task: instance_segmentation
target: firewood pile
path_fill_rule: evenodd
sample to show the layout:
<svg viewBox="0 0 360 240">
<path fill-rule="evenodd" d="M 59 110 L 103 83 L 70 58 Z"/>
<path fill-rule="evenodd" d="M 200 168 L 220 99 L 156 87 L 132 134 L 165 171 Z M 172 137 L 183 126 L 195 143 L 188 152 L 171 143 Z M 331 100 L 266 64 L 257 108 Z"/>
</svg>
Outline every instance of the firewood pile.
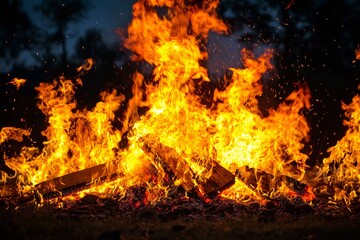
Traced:
<svg viewBox="0 0 360 240">
<path fill-rule="evenodd" d="M 1 193 L 8 193 L 0 197 L 0 210 L 5 216 L 18 213 L 39 214 L 41 218 L 54 217 L 58 219 L 67 219 L 77 223 L 106 221 L 111 217 L 126 219 L 140 223 L 139 230 L 144 230 L 141 224 L 148 222 L 156 221 L 169 224 L 171 232 L 180 232 L 189 229 L 188 222 L 205 221 L 211 222 L 249 220 L 262 224 L 276 224 L 280 222 L 315 216 L 319 219 L 332 220 L 357 218 L 360 212 L 360 204 L 354 204 L 350 207 L 343 205 L 329 204 L 328 197 L 319 193 L 311 202 L 305 201 L 307 195 L 311 193 L 311 187 L 288 176 L 274 176 L 264 171 L 245 166 L 239 169 L 233 174 L 215 161 L 211 164 L 212 174 L 206 182 L 195 179 L 197 185 L 194 184 L 193 174 L 188 174 L 188 181 L 183 181 L 178 188 L 173 188 L 168 196 L 151 205 L 146 201 L 147 185 L 134 186 L 127 190 L 125 196 L 107 197 L 103 198 L 95 195 L 89 194 L 81 198 L 72 199 L 73 194 L 97 184 L 110 181 L 119 177 L 119 173 L 110 172 L 105 163 L 54 178 L 35 185 L 33 194 L 24 197 L 18 193 L 15 179 L 1 186 Z M 179 171 L 186 169 L 191 173 L 191 169 L 178 153 L 166 146 L 159 144 L 155 145 L 150 143 L 144 146 L 144 151 L 152 155 L 166 170 L 169 177 L 168 184 L 172 185 L 177 178 L 184 175 Z M 242 203 L 222 197 L 220 193 L 233 185 L 236 180 L 240 181 L 263 197 L 264 202 L 254 201 Z M 281 186 L 282 182 L 297 195 L 291 198 L 284 196 L 273 197 L 271 193 Z M 149 175 L 157 175 L 157 169 L 151 165 L 144 171 Z M 159 228 L 166 228 L 169 226 L 160 224 Z M 104 234 L 113 233 L 102 230 Z M 130 225 L 124 225 L 128 228 L 131 230 Z"/>
<path fill-rule="evenodd" d="M 246 166 L 237 169 L 234 175 L 214 160 L 208 167 L 213 172 L 205 182 L 195 178 L 191 168 L 181 155 L 168 146 L 147 142 L 142 149 L 166 169 L 168 176 L 167 180 L 169 185 L 174 185 L 174 181 L 182 177 L 181 185 L 170 192 L 168 198 L 158 201 L 155 205 L 146 202 L 146 184 L 132 187 L 127 191 L 126 196 L 102 198 L 91 194 L 86 195 L 82 198 L 66 198 L 66 197 L 96 185 L 111 181 L 121 176 L 117 173 L 112 172 L 105 163 L 44 181 L 34 186 L 32 193 L 25 196 L 19 193 L 16 178 L 9 180 L 0 186 L 0 207 L 5 209 L 26 208 L 30 206 L 41 206 L 47 208 L 55 209 L 61 206 L 60 213 L 78 218 L 91 216 L 96 217 L 104 217 L 111 212 L 124 213 L 132 216 L 150 218 L 155 215 L 164 219 L 181 217 L 194 218 L 204 217 L 215 218 L 223 216 L 237 216 L 245 213 L 258 217 L 261 222 L 273 221 L 277 216 L 288 215 L 294 216 L 306 214 L 316 214 L 328 217 L 337 216 L 351 213 L 356 215 L 360 210 L 360 206 L 353 204 L 350 211 L 349 206 L 339 206 L 335 204 L 329 204 L 328 195 L 333 190 L 331 186 L 323 184 L 328 190 L 324 193 L 318 192 L 314 194 L 311 187 L 291 177 L 282 175 L 274 176 L 264 171 Z M 240 203 L 222 197 L 220 193 L 233 185 L 237 179 L 262 197 L 265 201 L 259 202 Z M 276 191 L 284 182 L 293 194 L 292 198 L 285 196 L 272 197 L 271 193 Z M 152 164 L 143 173 L 153 177 L 158 174 L 156 169 Z M 309 196 L 314 198 L 310 201 L 305 201 Z"/>
<path fill-rule="evenodd" d="M 148 143 L 144 145 L 144 151 L 153 156 L 166 170 L 170 178 L 168 178 L 169 184 L 174 184 L 175 179 L 185 176 L 185 179 L 181 181 L 181 185 L 171 193 L 177 199 L 186 192 L 190 195 L 197 196 L 194 198 L 214 200 L 222 198 L 218 196 L 220 192 L 232 186 L 236 179 L 240 181 L 266 199 L 273 202 L 278 200 L 271 198 L 271 192 L 276 191 L 283 181 L 294 193 L 300 199 L 312 193 L 311 188 L 307 185 L 287 176 L 274 176 L 263 171 L 245 166 L 238 169 L 234 175 L 214 160 L 210 167 L 212 174 L 205 182 L 195 178 L 191 168 L 181 156 L 171 148 L 161 144 Z M 35 185 L 33 194 L 24 196 L 18 193 L 16 183 L 16 179 L 11 179 L 1 186 L 1 198 L 3 202 L 12 202 L 16 204 L 24 204 L 30 202 L 38 202 L 44 199 L 51 202 L 59 200 L 59 197 L 63 197 L 77 192 L 90 187 L 96 184 L 100 184 L 106 181 L 111 181 L 119 177 L 119 173 L 115 173 L 110 171 L 105 164 L 100 164 L 92 167 L 53 178 Z M 131 191 L 127 194 L 134 197 L 128 197 L 131 204 L 136 205 L 136 202 L 142 203 L 142 197 L 134 193 L 142 191 L 134 189 L 133 193 Z M 144 172 L 150 176 L 157 176 L 157 169 L 151 165 Z M 190 174 L 183 174 L 185 172 Z"/>
</svg>

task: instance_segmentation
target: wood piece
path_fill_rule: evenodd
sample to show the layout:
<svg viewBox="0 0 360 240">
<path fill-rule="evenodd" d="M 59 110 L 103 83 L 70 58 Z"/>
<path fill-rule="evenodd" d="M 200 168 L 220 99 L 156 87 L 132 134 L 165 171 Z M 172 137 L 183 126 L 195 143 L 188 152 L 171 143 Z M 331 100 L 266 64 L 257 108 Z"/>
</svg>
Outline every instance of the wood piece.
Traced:
<svg viewBox="0 0 360 240">
<path fill-rule="evenodd" d="M 98 184 L 103 181 L 108 180 L 113 180 L 122 175 L 121 173 L 117 173 L 113 172 L 108 169 L 106 163 L 75 172 L 71 173 L 40 183 L 35 186 L 36 191 L 42 195 L 44 195 L 56 192 L 66 193 L 67 192 L 72 193 L 78 190 L 90 187 L 94 184 Z M 157 174 L 156 170 L 151 164 L 138 173 L 150 178 L 151 177 Z"/>
<path fill-rule="evenodd" d="M 65 193 L 71 193 L 71 189 L 73 189 L 73 192 L 90 185 L 95 181 L 98 181 L 109 177 L 107 171 L 106 164 L 102 164 L 82 170 L 71 173 L 42 182 L 38 184 L 34 187 L 36 193 L 40 194 L 46 198 L 49 198 L 62 195 Z M 24 203 L 33 200 L 36 195 L 30 194 L 25 196 L 21 196 L 17 188 L 15 183 L 16 179 L 15 178 L 10 181 L 6 182 L 2 189 L 3 194 L 1 196 L 2 199 L 12 199 L 18 202 Z"/>
<path fill-rule="evenodd" d="M 147 142 L 144 146 L 144 150 L 149 153 L 153 154 L 156 159 L 161 162 L 161 164 L 174 174 L 176 178 L 181 181 L 181 185 L 185 191 L 191 191 L 194 187 L 193 177 L 193 173 L 190 167 L 185 160 L 182 160 L 181 156 L 177 152 L 171 148 L 162 144 L 157 143 L 153 143 Z"/>
<path fill-rule="evenodd" d="M 209 195 L 213 194 L 217 194 L 221 191 L 231 186 L 235 183 L 235 176 L 230 172 L 215 161 L 213 161 L 212 165 L 212 174 L 209 179 L 208 178 L 206 182 L 199 182 L 200 186 L 199 187 L 203 192 Z"/>
<path fill-rule="evenodd" d="M 106 164 L 101 164 L 99 165 L 82 170 L 74 172 L 45 181 L 35 185 L 35 191 L 44 196 L 55 193 L 59 193 L 63 194 L 67 192 L 73 192 L 85 188 L 93 183 L 107 179 L 115 178 L 117 174 L 108 171 Z M 193 190 L 195 186 L 194 179 L 194 174 L 192 170 L 185 160 L 173 149 L 162 144 L 146 144 L 146 151 L 150 152 L 161 161 L 161 163 L 173 173 L 177 179 L 181 180 L 181 186 L 187 191 Z M 209 194 L 216 194 L 233 184 L 236 177 L 220 165 L 214 160 L 211 167 L 212 171 L 210 178 L 204 181 L 197 180 L 198 186 L 202 193 Z M 152 165 L 144 171 L 151 175 L 156 175 L 155 169 Z"/>
<path fill-rule="evenodd" d="M 33 187 L 36 193 L 40 194 L 46 198 L 50 198 L 73 193 L 80 190 L 87 188 L 106 180 L 113 180 L 117 177 L 120 177 L 121 175 L 108 170 L 106 164 L 97 165 L 86 169 L 74 172 L 45 181 L 38 184 Z M 20 196 L 17 190 L 16 185 L 14 181 L 10 181 L 0 186 L 0 199 L 17 199 L 17 201 L 26 202 L 31 201 L 34 196 Z M 143 170 L 142 174 L 151 176 L 156 175 L 156 169 L 151 165 Z"/>
<path fill-rule="evenodd" d="M 89 168 L 71 173 L 58 177 L 52 179 L 35 185 L 35 189 L 42 195 L 50 193 L 59 191 L 63 191 L 69 188 L 88 184 L 98 179 L 105 178 L 110 175 L 107 171 L 106 164 L 100 164 Z"/>
<path fill-rule="evenodd" d="M 311 187 L 291 177 L 283 175 L 277 176 L 276 177 L 264 171 L 246 166 L 237 169 L 237 177 L 247 185 L 255 191 L 264 196 L 271 198 L 273 194 L 280 188 L 283 183 L 292 191 L 292 194 L 299 196 L 305 200 L 311 200 L 315 198 L 315 196 L 312 191 Z M 290 192 L 288 194 L 292 195 Z"/>
<path fill-rule="evenodd" d="M 181 186 L 187 191 L 191 191 L 195 186 L 193 179 L 194 179 L 194 174 L 191 168 L 187 162 L 173 149 L 163 144 L 146 141 L 145 148 L 146 152 L 150 152 L 154 155 L 167 167 L 173 172 L 176 178 L 181 181 Z M 235 180 L 235 176 L 215 161 L 212 161 L 212 165 L 207 167 L 212 169 L 212 173 L 210 177 L 205 181 L 201 181 L 197 180 L 198 186 L 201 192 L 207 194 L 216 194 L 234 184 Z"/>
</svg>

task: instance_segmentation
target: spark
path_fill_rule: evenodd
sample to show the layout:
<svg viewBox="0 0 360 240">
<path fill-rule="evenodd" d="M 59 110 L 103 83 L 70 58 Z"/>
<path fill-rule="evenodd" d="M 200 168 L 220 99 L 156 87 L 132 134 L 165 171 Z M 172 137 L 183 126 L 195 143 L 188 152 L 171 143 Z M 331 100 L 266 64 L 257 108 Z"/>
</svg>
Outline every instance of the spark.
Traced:
<svg viewBox="0 0 360 240">
<path fill-rule="evenodd" d="M 13 78 L 9 83 L 16 87 L 17 90 L 21 89 L 19 88 L 21 87 L 25 84 L 27 80 L 22 78 Z"/>
</svg>

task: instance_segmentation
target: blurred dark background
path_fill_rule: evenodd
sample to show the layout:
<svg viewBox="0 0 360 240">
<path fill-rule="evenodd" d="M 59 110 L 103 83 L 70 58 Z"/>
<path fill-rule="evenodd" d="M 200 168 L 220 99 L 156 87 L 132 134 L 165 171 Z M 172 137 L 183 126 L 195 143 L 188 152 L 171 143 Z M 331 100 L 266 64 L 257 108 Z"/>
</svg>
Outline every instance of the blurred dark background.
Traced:
<svg viewBox="0 0 360 240">
<path fill-rule="evenodd" d="M 336 143 L 342 136 L 346 129 L 342 124 L 344 114 L 341 108 L 341 102 L 349 103 L 354 95 L 359 93 L 360 61 L 356 61 L 355 50 L 360 47 L 360 3 L 356 0 L 335 1 L 331 0 L 288 0 L 284 1 L 274 0 L 259 1 L 249 0 L 220 0 L 219 14 L 230 27 L 230 35 L 211 34 L 208 43 L 209 59 L 206 63 L 214 87 L 225 73 L 227 68 L 241 66 L 240 57 L 240 50 L 245 47 L 251 49 L 258 56 L 267 48 L 274 49 L 274 70 L 263 79 L 265 93 L 260 98 L 260 107 L 265 115 L 268 108 L 277 106 L 288 94 L 299 86 L 305 84 L 309 87 L 312 97 L 311 109 L 304 111 L 311 127 L 311 140 L 303 150 L 310 155 L 309 164 L 313 165 L 321 161 L 326 154 L 326 149 Z M 83 87 L 78 89 L 76 95 L 80 108 L 86 106 L 90 108 L 97 102 L 101 91 L 114 88 L 129 97 L 131 96 L 131 76 L 137 69 L 141 71 L 142 63 L 132 63 L 129 59 L 130 53 L 122 48 L 122 42 L 126 33 L 126 29 L 131 20 L 131 7 L 135 0 L 103 1 L 67 0 L 1 0 L 0 5 L 0 108 L 1 117 L 0 127 L 11 126 L 34 129 L 32 139 L 41 144 L 41 131 L 46 128 L 45 117 L 36 107 L 36 93 L 34 89 L 41 82 L 50 82 L 62 75 L 69 78 L 78 77 L 76 70 L 88 57 L 94 59 L 95 63 L 94 67 L 82 77 Z M 27 79 L 26 84 L 18 90 L 8 82 L 15 77 Z M 3 148 L 8 148 L 5 143 L 0 150 L 3 156 Z"/>
</svg>

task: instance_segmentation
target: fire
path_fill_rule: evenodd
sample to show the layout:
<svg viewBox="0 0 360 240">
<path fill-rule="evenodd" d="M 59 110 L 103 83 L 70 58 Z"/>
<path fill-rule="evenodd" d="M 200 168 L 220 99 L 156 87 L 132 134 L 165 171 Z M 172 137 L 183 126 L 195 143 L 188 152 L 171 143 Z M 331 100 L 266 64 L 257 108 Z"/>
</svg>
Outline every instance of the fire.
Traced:
<svg viewBox="0 0 360 240">
<path fill-rule="evenodd" d="M 96 107 L 91 111 L 74 111 L 76 107 L 76 103 L 74 100 L 75 86 L 72 81 L 62 78 L 50 84 L 46 83 L 41 83 L 36 89 L 38 92 L 38 108 L 44 113 L 48 120 L 49 125 L 47 129 L 42 133 L 48 140 L 44 143 L 44 147 L 39 154 L 39 149 L 31 148 L 24 148 L 18 157 L 6 159 L 6 164 L 17 172 L 22 182 L 36 184 L 53 177 L 62 175 L 108 161 L 115 157 L 114 149 L 121 138 L 120 130 L 111 129 L 111 121 L 115 116 L 113 112 L 118 108 L 124 98 L 117 95 L 115 91 L 111 93 L 103 93 L 101 102 L 97 103 Z"/>
<path fill-rule="evenodd" d="M 358 197 L 360 190 L 360 167 L 358 161 L 360 157 L 360 128 L 359 130 L 360 122 L 360 95 L 356 95 L 349 105 L 342 103 L 342 108 L 344 109 L 347 120 L 343 122 L 348 128 L 343 138 L 337 142 L 337 144 L 329 149 L 330 155 L 329 157 L 323 160 L 323 166 L 320 172 L 322 178 L 328 185 L 334 189 L 334 195 L 331 199 L 334 201 L 344 201 L 348 206 Z"/>
<path fill-rule="evenodd" d="M 3 127 L 0 131 L 0 144 L 6 141 L 11 140 L 15 140 L 19 142 L 22 142 L 23 140 L 23 136 L 29 136 L 30 134 L 30 132 L 28 130 L 11 127 Z"/>
<path fill-rule="evenodd" d="M 89 58 L 88 58 L 81 66 L 77 68 L 78 73 L 79 72 L 83 70 L 85 71 L 89 71 L 93 66 L 94 62 L 93 59 Z"/>
<path fill-rule="evenodd" d="M 280 105 L 277 110 L 271 110 L 266 118 L 261 116 L 256 97 L 262 94 L 262 88 L 259 82 L 262 75 L 271 68 L 270 60 L 272 55 L 270 50 L 256 60 L 249 51 L 243 50 L 243 58 L 245 69 L 233 69 L 231 83 L 224 92 L 215 91 L 213 105 L 209 110 L 200 104 L 200 98 L 194 92 L 196 88 L 205 81 L 209 81 L 206 70 L 198 62 L 207 58 L 207 53 L 202 50 L 200 42 L 205 41 L 209 31 L 226 32 L 226 27 L 216 16 L 214 10 L 216 6 L 215 2 L 205 2 L 203 10 L 195 6 L 174 5 L 169 14 L 171 21 L 167 18 L 160 18 L 155 11 L 145 11 L 146 1 L 140 1 L 134 5 L 134 19 L 129 28 L 129 38 L 125 45 L 136 54 L 136 59 L 143 59 L 155 65 L 154 76 L 155 85 L 147 86 L 145 93 L 148 99 L 141 104 L 149 107 L 149 111 L 134 124 L 131 140 L 134 144 L 143 141 L 157 142 L 176 150 L 190 166 L 197 178 L 207 179 L 211 173 L 211 169 L 206 168 L 212 161 L 217 161 L 226 168 L 235 173 L 236 169 L 245 165 L 267 171 L 274 175 L 283 174 L 300 179 L 304 178 L 307 156 L 299 151 L 303 148 L 302 140 L 306 140 L 309 129 L 305 119 L 298 111 L 309 107 L 309 93 L 307 89 L 300 89 L 289 96 L 285 104 Z M 249 195 L 247 191 L 241 191 L 245 195 Z M 189 24 L 192 31 L 188 32 Z M 239 191 L 234 187 L 233 191 Z"/>
<path fill-rule="evenodd" d="M 14 140 L 18 142 L 22 142 L 24 138 L 25 137 L 30 136 L 30 131 L 26 129 L 23 129 L 11 127 L 3 127 L 0 131 L 0 144 L 1 144 L 9 140 Z M 2 171 L 0 173 L 0 182 L 6 182 L 7 178 L 9 178 L 9 175 L 6 173 Z"/>
<path fill-rule="evenodd" d="M 21 87 L 25 84 L 27 80 L 26 79 L 18 78 L 13 78 L 9 83 L 15 86 L 18 91 L 20 88 Z"/>
<path fill-rule="evenodd" d="M 153 203 L 168 196 L 170 191 L 181 186 L 187 191 L 198 188 L 200 194 L 206 193 L 204 186 L 218 170 L 215 166 L 221 166 L 237 177 L 234 185 L 221 193 L 222 197 L 245 203 L 251 201 L 264 202 L 269 198 L 284 196 L 289 198 L 301 196 L 305 201 L 310 201 L 315 197 L 309 185 L 295 192 L 296 186 L 305 180 L 308 156 L 302 152 L 304 145 L 309 139 L 310 128 L 302 112 L 310 107 L 310 92 L 306 86 L 300 86 L 287 97 L 285 101 L 265 114 L 260 111 L 258 99 L 263 93 L 261 81 L 263 75 L 272 69 L 271 59 L 273 52 L 269 49 L 257 58 L 247 49 L 242 50 L 243 69 L 230 68 L 231 76 L 226 79 L 227 87 L 223 90 L 215 89 L 210 107 L 201 103 L 201 94 L 198 90 L 203 84 L 211 82 L 204 64 L 208 57 L 206 43 L 210 30 L 220 34 L 228 33 L 227 25 L 215 14 L 219 0 L 206 0 L 201 3 L 182 0 L 140 0 L 133 5 L 133 19 L 128 29 L 128 37 L 124 46 L 133 52 L 132 61 L 144 60 L 153 66 L 153 81 L 146 84 L 141 73 L 134 73 L 133 78 L 132 98 L 128 100 L 127 110 L 120 116 L 119 107 L 126 99 L 115 90 L 101 93 L 100 100 L 93 109 L 79 109 L 74 96 L 77 88 L 81 87 L 81 79 L 71 80 L 61 77 L 51 83 L 41 83 L 36 89 L 38 93 L 38 107 L 47 118 L 48 126 L 42 134 L 47 138 L 42 149 L 24 146 L 18 156 L 4 156 L 6 165 L 15 171 L 19 189 L 24 194 L 29 194 L 39 183 L 105 163 L 105 171 L 111 175 L 104 181 L 92 182 L 93 186 L 80 192 L 79 196 L 90 193 L 102 196 L 124 196 L 132 186 L 146 186 L 146 203 Z M 346 123 L 349 129 L 345 137 L 331 151 L 330 157 L 326 159 L 320 172 L 326 176 L 325 180 L 337 189 L 333 200 L 344 199 L 348 204 L 360 190 L 358 183 L 360 174 L 357 162 L 359 145 L 360 97 L 356 96 L 350 105 L 343 105 L 349 119 Z M 19 141 L 30 136 L 30 130 L 3 128 L 0 133 L 0 143 L 12 139 Z M 91 70 L 93 61 L 89 59 L 78 68 L 78 72 Z M 116 128 L 113 123 L 115 119 L 123 119 L 122 128 Z M 126 135 L 128 142 L 127 148 L 120 148 L 120 142 Z M 138 107 L 149 109 L 143 115 L 139 114 Z M 163 7 L 168 12 L 160 13 L 156 7 Z M 2 183 L 9 177 L 2 174 Z M 169 174 L 169 167 L 173 175 Z"/>
</svg>

